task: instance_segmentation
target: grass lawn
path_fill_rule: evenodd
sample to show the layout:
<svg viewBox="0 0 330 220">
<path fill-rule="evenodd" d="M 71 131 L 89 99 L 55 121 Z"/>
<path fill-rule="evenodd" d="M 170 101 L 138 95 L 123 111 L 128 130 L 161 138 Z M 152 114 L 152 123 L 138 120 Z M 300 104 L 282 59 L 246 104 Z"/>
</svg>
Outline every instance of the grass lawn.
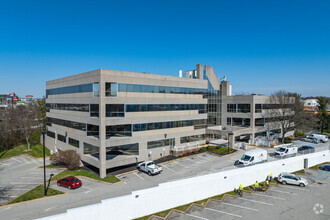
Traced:
<svg viewBox="0 0 330 220">
<path fill-rule="evenodd" d="M 38 144 L 31 146 L 31 151 L 27 151 L 27 145 L 25 144 L 20 146 L 19 146 L 12 149 L 1 152 L 0 153 L 0 159 L 4 159 L 9 157 L 16 156 L 24 154 L 28 154 L 36 158 L 43 157 L 43 146 L 42 144 Z M 45 148 L 45 154 L 46 156 L 50 156 L 50 152 L 48 148 Z"/>
<path fill-rule="evenodd" d="M 292 173 L 296 175 L 297 174 L 305 174 L 305 170 L 304 169 L 300 170 Z"/>
<path fill-rule="evenodd" d="M 52 164 L 48 164 L 50 165 L 46 165 L 46 168 L 55 168 L 53 169 L 60 168 L 66 168 L 64 166 L 60 166 Z M 38 167 L 41 168 L 43 168 L 43 166 Z"/>
<path fill-rule="evenodd" d="M 312 167 L 309 167 L 309 169 L 315 170 L 319 170 L 319 166 L 320 167 L 325 164 L 329 164 L 329 162 L 324 162 L 326 163 L 319 164 Z"/>
<path fill-rule="evenodd" d="M 117 177 L 113 176 L 108 176 L 104 178 L 103 179 L 99 177 L 92 173 L 85 170 L 66 170 L 62 172 L 53 177 L 52 180 L 58 180 L 68 176 L 83 176 L 98 180 L 110 183 L 115 183 L 120 181 Z"/>
<path fill-rule="evenodd" d="M 27 201 L 36 199 L 45 197 L 44 196 L 44 189 L 43 185 L 39 185 L 30 191 L 22 195 L 9 203 L 10 204 L 12 204 Z M 63 194 L 63 192 L 55 190 L 51 188 L 48 188 L 47 195 L 47 197 L 50 197 L 56 195 Z"/>
</svg>

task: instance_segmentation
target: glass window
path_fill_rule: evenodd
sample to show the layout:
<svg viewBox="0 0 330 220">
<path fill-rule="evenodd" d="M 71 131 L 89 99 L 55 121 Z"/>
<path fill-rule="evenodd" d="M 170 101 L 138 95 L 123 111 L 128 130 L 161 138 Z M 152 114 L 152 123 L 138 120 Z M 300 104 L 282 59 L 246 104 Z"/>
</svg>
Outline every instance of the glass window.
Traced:
<svg viewBox="0 0 330 220">
<path fill-rule="evenodd" d="M 90 154 L 94 156 L 98 157 L 99 153 L 99 147 L 89 144 L 84 142 L 84 154 Z"/>
<path fill-rule="evenodd" d="M 133 84 L 127 84 L 127 92 L 134 92 Z"/>
<path fill-rule="evenodd" d="M 125 117 L 124 104 L 106 104 L 106 117 Z"/>
<path fill-rule="evenodd" d="M 162 139 L 164 140 L 160 140 L 147 142 L 147 149 L 157 148 L 160 147 L 169 146 L 170 144 L 170 140 L 168 139 Z"/>
<path fill-rule="evenodd" d="M 122 145 L 107 147 L 106 148 L 107 159 L 111 159 L 114 158 L 109 155 L 139 155 L 139 144 L 137 143 L 133 143 L 135 144 L 130 144 Z"/>
<path fill-rule="evenodd" d="M 90 117 L 99 117 L 99 104 L 90 104 Z"/>
<path fill-rule="evenodd" d="M 255 113 L 262 113 L 262 104 L 255 104 Z"/>
<path fill-rule="evenodd" d="M 105 96 L 111 96 L 116 97 L 118 92 L 118 84 L 113 82 L 109 83 L 107 83 L 109 82 L 105 83 Z"/>
<path fill-rule="evenodd" d="M 47 131 L 46 135 L 47 133 L 47 137 L 48 136 L 55 139 L 55 133 L 50 131 Z"/>
<path fill-rule="evenodd" d="M 123 137 L 132 136 L 132 125 L 130 124 L 122 124 L 124 125 L 107 126 L 106 127 L 106 137 L 109 138 L 114 136 L 117 137 Z"/>
<path fill-rule="evenodd" d="M 57 133 L 57 138 L 58 140 L 63 142 L 66 143 L 66 136 L 65 136 L 58 134 Z"/>
<path fill-rule="evenodd" d="M 182 137 L 181 136 L 180 140 L 181 145 L 182 143 L 193 142 L 203 140 L 207 137 L 206 136 L 205 134 L 199 134 L 201 135 L 197 135 Z"/>
<path fill-rule="evenodd" d="M 251 111 L 251 105 L 249 104 L 238 104 L 237 107 L 237 112 L 240 113 L 250 113 Z"/>
<path fill-rule="evenodd" d="M 95 97 L 99 97 L 99 84 L 100 83 L 96 82 L 94 83 L 93 84 L 93 96 Z"/>
<path fill-rule="evenodd" d="M 99 138 L 99 127 L 100 126 L 96 125 L 87 124 L 87 136 L 95 136 L 93 137 Z"/>
<path fill-rule="evenodd" d="M 134 84 L 133 87 L 133 91 L 136 92 L 141 92 L 141 85 Z"/>
<path fill-rule="evenodd" d="M 127 92 L 127 85 L 125 84 L 118 84 L 118 92 Z"/>
<path fill-rule="evenodd" d="M 79 148 L 79 141 L 75 139 L 69 137 L 68 142 L 69 144 L 75 147 Z"/>
<path fill-rule="evenodd" d="M 236 104 L 227 104 L 227 112 L 232 113 L 236 113 Z"/>
<path fill-rule="evenodd" d="M 231 127 L 232 123 L 232 119 L 228 117 L 227 120 L 227 125 L 230 125 Z"/>
</svg>

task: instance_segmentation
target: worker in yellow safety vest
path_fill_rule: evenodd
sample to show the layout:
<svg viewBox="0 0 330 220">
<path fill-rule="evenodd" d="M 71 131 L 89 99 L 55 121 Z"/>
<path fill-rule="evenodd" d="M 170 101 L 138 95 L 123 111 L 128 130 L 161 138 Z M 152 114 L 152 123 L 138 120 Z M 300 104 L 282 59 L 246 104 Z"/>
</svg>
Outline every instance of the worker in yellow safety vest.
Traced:
<svg viewBox="0 0 330 220">
<path fill-rule="evenodd" d="M 242 183 L 241 185 L 240 183 L 239 190 L 241 190 L 242 192 L 243 188 Z"/>
<path fill-rule="evenodd" d="M 266 185 L 267 189 L 269 186 L 269 182 L 270 181 L 266 180 Z"/>
<path fill-rule="evenodd" d="M 255 190 L 259 189 L 259 184 L 257 180 L 255 183 Z"/>
<path fill-rule="evenodd" d="M 270 182 L 272 179 L 272 172 L 270 175 Z"/>
</svg>

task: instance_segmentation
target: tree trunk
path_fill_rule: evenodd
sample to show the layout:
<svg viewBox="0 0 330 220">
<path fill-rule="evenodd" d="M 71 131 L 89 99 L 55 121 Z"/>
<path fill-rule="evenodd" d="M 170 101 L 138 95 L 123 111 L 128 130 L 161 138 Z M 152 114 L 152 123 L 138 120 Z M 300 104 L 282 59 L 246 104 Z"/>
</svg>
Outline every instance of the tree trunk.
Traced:
<svg viewBox="0 0 330 220">
<path fill-rule="evenodd" d="M 28 151 L 30 151 L 30 145 L 29 140 L 26 136 L 27 145 L 28 147 Z"/>
</svg>

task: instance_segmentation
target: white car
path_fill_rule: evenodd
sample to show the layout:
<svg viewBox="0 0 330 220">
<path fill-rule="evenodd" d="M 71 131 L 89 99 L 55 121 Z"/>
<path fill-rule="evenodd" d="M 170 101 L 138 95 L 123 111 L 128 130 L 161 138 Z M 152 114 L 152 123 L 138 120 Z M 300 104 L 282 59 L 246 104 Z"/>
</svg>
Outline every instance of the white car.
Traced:
<svg viewBox="0 0 330 220">
<path fill-rule="evenodd" d="M 317 139 L 315 138 L 313 138 L 309 136 L 305 137 L 307 138 L 302 138 L 301 141 L 308 142 L 312 143 L 317 144 L 319 143 Z"/>
<path fill-rule="evenodd" d="M 293 174 L 287 173 L 282 173 L 277 177 L 278 181 L 284 185 L 288 184 L 297 185 L 301 187 L 308 185 L 308 183 L 306 179 L 299 177 Z"/>
<path fill-rule="evenodd" d="M 149 175 L 153 175 L 158 174 L 162 172 L 162 167 L 158 165 L 157 165 L 152 161 L 146 161 L 148 162 L 143 162 L 137 165 L 137 167 L 138 171 L 142 171 L 148 174 Z"/>
</svg>

